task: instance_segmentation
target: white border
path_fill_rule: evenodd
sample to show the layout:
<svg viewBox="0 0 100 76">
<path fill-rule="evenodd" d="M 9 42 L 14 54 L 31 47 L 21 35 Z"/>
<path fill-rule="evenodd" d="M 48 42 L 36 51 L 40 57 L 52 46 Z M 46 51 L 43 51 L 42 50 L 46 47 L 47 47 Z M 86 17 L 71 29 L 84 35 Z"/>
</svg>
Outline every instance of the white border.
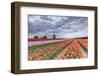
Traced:
<svg viewBox="0 0 100 76">
<path fill-rule="evenodd" d="M 20 43 L 20 58 L 21 56 L 20 61 L 20 68 L 21 70 L 30 69 L 36 69 L 51 68 L 69 67 L 82 66 L 87 66 L 94 65 L 94 11 L 79 10 L 67 9 L 63 9 L 47 8 L 31 7 L 21 7 L 20 10 L 20 32 L 21 30 L 20 38 L 21 42 Z M 28 49 L 27 51 L 28 47 L 27 37 L 28 35 L 28 19 L 27 21 L 28 17 L 27 19 L 28 15 L 27 17 L 28 14 L 44 15 L 53 15 L 68 16 L 77 16 L 88 17 L 88 58 L 84 59 L 80 59 L 68 60 L 52 60 L 36 61 L 28 61 Z"/>
</svg>

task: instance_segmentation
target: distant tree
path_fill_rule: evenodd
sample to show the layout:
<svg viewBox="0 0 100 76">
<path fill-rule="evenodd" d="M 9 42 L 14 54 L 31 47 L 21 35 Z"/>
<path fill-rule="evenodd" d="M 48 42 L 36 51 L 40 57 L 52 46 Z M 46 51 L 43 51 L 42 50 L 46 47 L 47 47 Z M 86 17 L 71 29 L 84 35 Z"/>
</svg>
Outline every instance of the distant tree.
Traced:
<svg viewBox="0 0 100 76">
<path fill-rule="evenodd" d="M 39 38 L 39 37 L 35 35 L 34 38 Z"/>
<path fill-rule="evenodd" d="M 47 36 L 43 36 L 43 38 L 47 38 Z"/>
</svg>

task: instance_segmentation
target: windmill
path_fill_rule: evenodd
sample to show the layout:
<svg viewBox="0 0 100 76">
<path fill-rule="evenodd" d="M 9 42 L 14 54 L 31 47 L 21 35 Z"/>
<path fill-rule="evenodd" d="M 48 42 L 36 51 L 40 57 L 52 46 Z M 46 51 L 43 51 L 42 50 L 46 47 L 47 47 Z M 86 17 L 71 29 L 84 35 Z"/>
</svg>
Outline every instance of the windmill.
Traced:
<svg viewBox="0 0 100 76">
<path fill-rule="evenodd" d="M 56 31 L 52 30 L 54 31 L 50 31 L 47 33 L 45 33 L 45 36 L 48 38 L 56 39 L 57 38 L 57 34 Z"/>
<path fill-rule="evenodd" d="M 56 40 L 56 35 L 54 30 L 53 32 L 53 36 L 52 34 L 54 40 L 55 38 Z"/>
</svg>

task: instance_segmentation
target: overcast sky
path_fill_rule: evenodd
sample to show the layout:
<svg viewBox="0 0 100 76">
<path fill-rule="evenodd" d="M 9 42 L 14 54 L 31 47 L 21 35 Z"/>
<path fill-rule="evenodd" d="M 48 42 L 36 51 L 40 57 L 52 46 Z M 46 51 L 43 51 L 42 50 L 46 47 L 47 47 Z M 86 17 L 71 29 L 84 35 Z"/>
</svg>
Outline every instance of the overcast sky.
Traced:
<svg viewBox="0 0 100 76">
<path fill-rule="evenodd" d="M 32 36 L 37 35 L 41 37 L 44 36 L 48 36 L 46 37 L 52 38 L 52 36 L 55 32 L 57 38 L 71 38 L 80 37 L 84 37 L 88 36 L 88 19 L 87 17 L 83 17 L 69 16 L 44 16 L 40 15 L 42 16 L 29 15 L 28 18 L 28 31 L 29 37 L 34 37 Z"/>
</svg>

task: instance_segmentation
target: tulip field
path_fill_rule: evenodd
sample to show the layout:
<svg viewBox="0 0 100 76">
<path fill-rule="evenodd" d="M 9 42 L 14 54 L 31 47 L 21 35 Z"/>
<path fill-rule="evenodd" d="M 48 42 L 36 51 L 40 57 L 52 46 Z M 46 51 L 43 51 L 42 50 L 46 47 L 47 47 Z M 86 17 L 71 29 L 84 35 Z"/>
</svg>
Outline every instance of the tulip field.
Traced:
<svg viewBox="0 0 100 76">
<path fill-rule="evenodd" d="M 50 60 L 57 59 L 55 60 L 68 59 L 78 59 L 87 58 L 88 56 L 87 57 L 88 53 L 88 49 L 87 51 L 88 47 L 88 39 L 66 39 L 68 40 L 65 39 L 57 42 L 53 42 L 44 44 L 35 45 L 31 46 L 28 47 L 28 60 L 30 61 L 35 60 L 39 61 L 37 60 Z"/>
</svg>

